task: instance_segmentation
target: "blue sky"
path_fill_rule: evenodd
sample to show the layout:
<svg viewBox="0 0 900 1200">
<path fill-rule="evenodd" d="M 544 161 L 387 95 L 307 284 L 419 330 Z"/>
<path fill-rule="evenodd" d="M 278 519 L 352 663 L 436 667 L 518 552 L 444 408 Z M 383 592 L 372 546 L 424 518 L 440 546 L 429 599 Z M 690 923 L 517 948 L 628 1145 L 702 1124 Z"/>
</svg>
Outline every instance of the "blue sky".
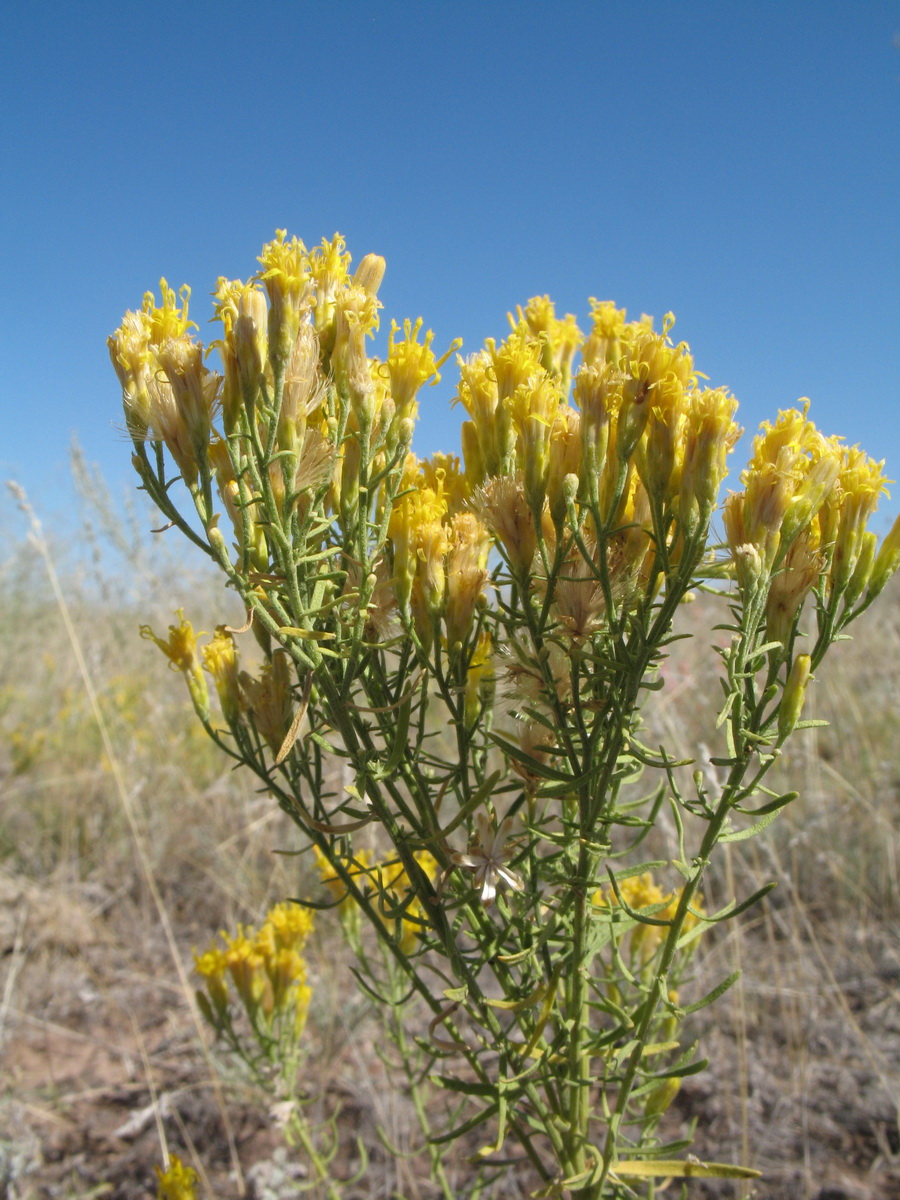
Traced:
<svg viewBox="0 0 900 1200">
<path fill-rule="evenodd" d="M 507 330 L 506 311 L 540 293 L 586 321 L 589 296 L 613 299 L 633 316 L 674 311 L 699 369 L 737 394 L 746 428 L 809 395 L 816 423 L 886 459 L 889 476 L 900 480 L 900 20 L 898 2 L 644 2 L 522 3 L 92 3 L 6 5 L 0 40 L 0 243 L 5 279 L 0 294 L 0 477 L 22 481 L 43 517 L 74 523 L 67 451 L 73 434 L 119 496 L 133 485 L 117 387 L 104 339 L 160 276 L 193 287 L 192 313 L 204 327 L 216 278 L 250 276 L 261 245 L 283 226 L 311 245 L 339 230 L 356 260 L 370 250 L 386 255 L 383 319 L 423 316 L 440 349 L 462 335 L 466 354 Z M 449 363 L 442 384 L 423 395 L 416 450 L 458 449 L 459 412 L 450 408 L 455 373 Z M 900 484 L 880 523 L 900 510 Z"/>
</svg>

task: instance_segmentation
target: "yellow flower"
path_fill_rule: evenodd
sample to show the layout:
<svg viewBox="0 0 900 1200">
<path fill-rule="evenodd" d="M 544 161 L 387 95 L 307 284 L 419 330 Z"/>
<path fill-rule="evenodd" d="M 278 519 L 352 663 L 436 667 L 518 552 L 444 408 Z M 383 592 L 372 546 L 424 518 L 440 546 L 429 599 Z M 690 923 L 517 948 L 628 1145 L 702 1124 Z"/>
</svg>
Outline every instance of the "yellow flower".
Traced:
<svg viewBox="0 0 900 1200">
<path fill-rule="evenodd" d="M 322 243 L 311 251 L 309 257 L 309 269 L 315 292 L 314 307 L 314 323 L 323 351 L 323 360 L 329 360 L 334 343 L 335 333 L 335 310 L 337 294 L 350 282 L 349 269 L 351 255 L 345 252 L 345 241 L 337 232 L 330 241 L 323 239 Z"/>
<path fill-rule="evenodd" d="M 488 530 L 475 514 L 469 511 L 457 512 L 450 520 L 449 549 L 447 558 L 445 623 L 448 647 L 452 648 L 464 641 L 471 627 L 476 607 L 488 577 L 487 567 L 490 544 L 490 535 Z"/>
<path fill-rule="evenodd" d="M 226 974 L 228 969 L 225 952 L 219 946 L 213 945 L 201 956 L 194 952 L 194 969 L 203 979 L 213 1005 L 213 1013 L 221 1017 L 227 1009 L 229 1000 Z"/>
<path fill-rule="evenodd" d="M 753 572 L 748 573 L 746 566 L 749 560 L 743 547 L 752 546 L 758 557 L 761 571 L 766 577 L 785 555 L 794 540 L 818 514 L 821 529 L 820 544 L 825 546 L 834 540 L 835 530 L 826 530 L 825 522 L 836 515 L 836 510 L 829 511 L 825 503 L 837 480 L 841 469 L 842 449 L 837 439 L 826 439 L 807 418 L 805 407 L 802 412 L 795 409 L 781 412 L 775 425 L 765 422 L 754 441 L 754 453 L 741 478 L 745 488 L 743 493 L 729 497 L 724 507 L 724 520 L 727 538 L 743 586 L 753 582 Z"/>
<path fill-rule="evenodd" d="M 511 431 L 508 410 L 500 407 L 496 376 L 490 354 L 485 350 L 464 360 L 457 357 L 460 373 L 460 380 L 455 401 L 462 404 L 471 418 L 462 426 L 462 446 L 467 478 L 473 488 L 482 484 L 486 478 L 501 473 L 504 456 L 507 452 Z"/>
<path fill-rule="evenodd" d="M 430 487 L 419 485 L 401 495 L 395 503 L 390 516 L 388 530 L 393 546 L 394 580 L 399 609 L 403 612 L 411 610 L 419 637 L 426 645 L 430 645 L 433 624 L 443 613 L 446 591 L 445 557 L 450 544 L 448 531 L 443 522 L 447 514 L 447 501 Z"/>
<path fill-rule="evenodd" d="M 417 473 L 422 482 L 443 499 L 451 516 L 456 514 L 466 506 L 471 496 L 468 477 L 462 470 L 458 456 L 441 453 L 435 453 L 431 458 L 417 462 Z"/>
<path fill-rule="evenodd" d="M 834 545 L 829 568 L 829 586 L 832 592 L 842 592 L 850 582 L 859 559 L 867 523 L 876 509 L 879 497 L 887 492 L 884 463 L 872 460 L 857 447 L 842 450 L 836 487 L 827 497 L 823 506 L 824 523 L 834 530 Z"/>
<path fill-rule="evenodd" d="M 223 324 L 224 337 L 212 343 L 219 351 L 225 367 L 225 378 L 223 392 L 223 417 L 226 433 L 231 433 L 236 423 L 241 402 L 251 405 L 255 404 L 267 359 L 268 343 L 267 337 L 268 313 L 265 295 L 253 280 L 246 282 L 219 277 L 214 295 L 216 316 Z"/>
<path fill-rule="evenodd" d="M 169 339 L 176 340 L 189 334 L 190 329 L 197 329 L 197 325 L 188 319 L 188 311 L 191 288 L 184 284 L 178 294 L 181 304 L 177 302 L 174 290 L 163 277 L 160 281 L 161 305 L 157 306 L 154 295 L 151 291 L 144 294 L 142 309 L 147 318 L 151 345 L 159 346 Z"/>
<path fill-rule="evenodd" d="M 541 348 L 541 362 L 545 369 L 557 377 L 561 394 L 567 394 L 571 377 L 571 362 L 583 339 L 575 317 L 571 313 L 561 319 L 556 317 L 554 305 L 549 296 L 530 298 L 524 309 L 517 305 L 518 326 L 510 313 L 509 318 L 511 326 L 527 331 L 531 338 L 537 341 Z"/>
<path fill-rule="evenodd" d="M 557 529 L 561 528 L 567 513 L 566 479 L 568 475 L 580 476 L 581 466 L 581 418 L 578 412 L 567 405 L 560 405 L 556 410 L 550 430 L 548 451 L 549 457 L 546 490 L 551 517 Z"/>
<path fill-rule="evenodd" d="M 326 390 L 326 385 L 320 371 L 318 340 L 313 326 L 305 321 L 301 325 L 285 371 L 283 396 L 278 428 L 278 441 L 281 449 L 295 451 L 302 442 L 307 428 L 307 421 L 321 404 Z"/>
<path fill-rule="evenodd" d="M 226 966 L 245 1010 L 252 1018 L 264 999 L 267 988 L 267 980 L 265 970 L 265 958 L 258 948 L 255 937 L 249 936 L 241 929 L 234 938 L 221 934 L 227 945 L 225 953 Z"/>
<path fill-rule="evenodd" d="M 240 688 L 237 667 L 237 650 L 233 636 L 221 625 L 216 628 L 215 636 L 202 650 L 205 669 L 213 677 L 223 714 L 229 725 L 233 725 L 238 720 L 240 705 Z"/>
<path fill-rule="evenodd" d="M 507 401 L 516 435 L 516 458 L 522 472 L 526 499 L 533 513 L 541 513 L 545 499 L 550 465 L 550 450 L 551 430 L 560 407 L 561 398 L 557 385 L 547 373 L 540 372 L 525 383 L 519 385 Z"/>
<path fill-rule="evenodd" d="M 582 362 L 587 365 L 618 362 L 619 354 L 619 342 L 625 325 L 626 309 L 618 310 L 612 301 L 600 301 L 590 297 L 592 324 L 592 330 L 582 350 Z"/>
<path fill-rule="evenodd" d="M 349 898 L 347 890 L 331 861 L 323 853 L 318 846 L 314 844 L 313 852 L 316 865 L 322 882 L 342 909 L 346 905 L 352 905 L 353 901 Z M 345 865 L 350 872 L 351 876 L 355 878 L 365 876 L 368 880 L 371 870 L 371 857 L 367 850 L 363 849 L 354 853 L 352 859 L 343 859 Z M 335 847 L 334 854 L 338 853 Z"/>
<path fill-rule="evenodd" d="M 336 295 L 334 311 L 334 343 L 331 354 L 331 368 L 339 388 L 348 393 L 355 417 L 361 429 L 367 429 L 375 413 L 375 382 L 371 375 L 365 342 L 367 336 L 371 336 L 379 326 L 378 310 L 381 306 L 375 295 L 359 284 L 350 283 L 341 288 Z"/>
<path fill-rule="evenodd" d="M 209 437 L 209 419 L 217 403 L 220 379 L 202 365 L 201 348 L 192 341 L 190 330 L 197 327 L 188 318 L 189 287 L 181 288 L 180 305 L 173 290 L 161 279 L 162 303 L 157 307 L 153 293 L 146 293 L 141 312 L 127 312 L 120 327 L 108 340 L 111 359 L 123 389 L 123 400 L 129 432 L 137 441 L 147 437 L 165 443 L 186 481 L 191 485 L 196 481 L 198 460 L 202 460 Z"/>
<path fill-rule="evenodd" d="M 286 230 L 277 230 L 275 240 L 264 245 L 258 260 L 262 267 L 257 277 L 265 285 L 270 307 L 268 320 L 269 356 L 275 370 L 288 362 L 303 316 L 310 308 L 310 260 L 303 243 L 295 237 L 286 242 Z"/>
<path fill-rule="evenodd" d="M 632 876 L 618 882 L 618 888 L 623 902 L 632 910 L 640 914 L 647 909 L 656 909 L 650 915 L 656 920 L 673 921 L 682 893 L 680 889 L 666 897 L 649 871 L 640 875 Z M 638 923 L 632 929 L 629 940 L 630 954 L 645 964 L 651 958 L 668 933 L 668 928 L 664 925 Z M 682 936 L 695 928 L 703 915 L 702 896 L 698 896 L 686 914 L 682 928 Z M 593 898 L 593 903 L 599 907 L 618 907 L 619 900 L 613 889 L 598 889 Z"/>
<path fill-rule="evenodd" d="M 787 650 L 794 625 L 807 595 L 818 579 L 825 565 L 826 557 L 820 550 L 818 543 L 818 531 L 808 527 L 795 538 L 777 571 L 771 577 L 766 603 L 767 621 L 767 639 L 780 642 Z"/>
<path fill-rule="evenodd" d="M 601 485 L 601 478 L 606 472 L 611 440 L 622 402 L 622 377 L 614 366 L 604 359 L 598 362 L 584 361 L 576 376 L 573 397 L 580 410 L 581 458 L 580 475 L 581 493 L 586 500 L 598 503 L 605 489 Z"/>
<path fill-rule="evenodd" d="M 208 691 L 197 651 L 196 638 L 191 623 L 184 618 L 183 610 L 179 609 L 176 614 L 180 620 L 178 625 L 170 625 L 168 639 L 164 640 L 156 636 L 148 625 L 140 625 L 140 636 L 147 640 L 152 640 L 166 656 L 173 668 L 183 673 L 196 711 L 203 721 L 207 722 L 209 718 L 209 700 Z"/>
<path fill-rule="evenodd" d="M 280 948 L 296 950 L 302 948 L 313 929 L 314 919 L 312 911 L 303 905 L 294 903 L 281 903 L 274 906 L 267 914 L 265 924 L 273 930 L 276 945 Z"/>
<path fill-rule="evenodd" d="M 123 390 L 123 404 L 128 430 L 134 440 L 141 441 L 148 436 L 151 413 L 151 399 L 149 393 L 149 385 L 155 365 L 155 355 L 150 346 L 151 328 L 146 313 L 127 311 L 121 325 L 107 340 L 111 360 Z"/>
<path fill-rule="evenodd" d="M 430 329 L 425 333 L 424 342 L 418 341 L 423 325 L 423 318 L 418 318 L 414 324 L 408 318 L 403 324 L 403 341 L 397 338 L 400 328 L 396 322 L 392 322 L 388 346 L 387 369 L 390 381 L 390 392 L 396 406 L 396 420 L 414 419 L 417 412 L 416 396 L 421 387 L 427 383 L 433 386 L 440 381 L 439 368 L 461 344 L 458 338 L 439 360 L 432 351 L 433 333 Z"/>
<path fill-rule="evenodd" d="M 738 401 L 723 388 L 696 390 L 690 393 L 685 412 L 685 427 L 681 463 L 676 460 L 672 480 L 677 487 L 680 469 L 680 513 L 683 525 L 691 529 L 691 514 L 696 503 L 698 520 L 705 525 L 716 506 L 719 490 L 727 472 L 727 458 L 743 432 L 734 419 Z"/>
<path fill-rule="evenodd" d="M 173 1154 L 169 1158 L 168 1168 L 164 1171 L 157 1165 L 155 1169 L 158 1179 L 158 1200 L 194 1200 L 195 1194 L 195 1187 L 198 1181 L 198 1176 L 192 1168 L 185 1166 L 177 1156 Z"/>
<path fill-rule="evenodd" d="M 203 347 L 185 335 L 177 339 L 170 339 L 161 344 L 157 352 L 157 361 L 169 384 L 178 422 L 183 424 L 192 451 L 187 466 L 179 462 L 188 483 L 196 478 L 195 463 L 204 462 L 210 438 L 212 416 L 217 407 L 221 380 L 217 374 L 208 370 L 203 362 Z M 176 437 L 176 445 L 181 446 L 181 439 Z"/>
</svg>

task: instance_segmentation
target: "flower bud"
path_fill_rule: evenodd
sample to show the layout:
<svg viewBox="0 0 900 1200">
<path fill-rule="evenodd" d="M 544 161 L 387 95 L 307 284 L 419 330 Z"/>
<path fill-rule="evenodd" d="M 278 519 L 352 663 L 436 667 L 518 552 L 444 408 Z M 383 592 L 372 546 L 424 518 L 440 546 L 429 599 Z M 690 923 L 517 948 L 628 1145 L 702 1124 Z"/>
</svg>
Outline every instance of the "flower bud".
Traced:
<svg viewBox="0 0 900 1200">
<path fill-rule="evenodd" d="M 778 742 L 784 741 L 795 728 L 799 720 L 804 704 L 807 686 L 811 672 L 811 659 L 809 655 L 799 655 L 794 661 L 783 692 L 778 715 Z"/>
<path fill-rule="evenodd" d="M 843 596 L 843 600 L 847 609 L 854 607 L 864 592 L 871 576 L 876 555 L 877 537 L 873 531 L 867 530 L 862 533 L 857 563 Z"/>
<path fill-rule="evenodd" d="M 353 277 L 353 283 L 363 287 L 372 297 L 377 294 L 386 270 L 386 261 L 382 256 L 370 253 L 364 256 L 358 265 Z"/>
<path fill-rule="evenodd" d="M 878 551 L 872 570 L 866 595 L 867 600 L 871 601 L 882 591 L 888 581 L 900 567 L 900 516 L 898 516 Z"/>
</svg>

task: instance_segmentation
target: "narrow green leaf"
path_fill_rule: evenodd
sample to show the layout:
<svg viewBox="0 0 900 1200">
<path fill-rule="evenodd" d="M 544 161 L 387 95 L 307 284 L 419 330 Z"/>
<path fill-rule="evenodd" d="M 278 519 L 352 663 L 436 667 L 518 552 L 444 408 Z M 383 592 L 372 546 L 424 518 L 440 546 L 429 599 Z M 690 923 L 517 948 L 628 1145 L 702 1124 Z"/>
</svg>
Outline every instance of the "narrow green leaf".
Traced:
<svg viewBox="0 0 900 1200">
<path fill-rule="evenodd" d="M 758 821 L 742 829 L 722 834 L 718 839 L 720 843 L 726 843 L 743 841 L 755 836 L 766 828 L 774 821 L 778 814 L 780 808 L 774 808 L 765 813 Z"/>
<path fill-rule="evenodd" d="M 704 1163 L 699 1160 L 661 1160 L 653 1162 L 618 1162 L 610 1171 L 615 1178 L 710 1178 L 752 1179 L 761 1177 L 761 1172 L 750 1168 L 718 1163 Z"/>
<path fill-rule="evenodd" d="M 742 971 L 737 969 L 698 1001 L 682 1007 L 684 1014 L 693 1013 L 713 1003 L 727 991 L 741 977 Z"/>
<path fill-rule="evenodd" d="M 734 810 L 742 814 L 757 817 L 761 817 L 771 812 L 777 812 L 799 797 L 799 792 L 793 791 L 776 797 L 755 809 L 749 809 L 737 804 L 734 806 Z"/>
<path fill-rule="evenodd" d="M 431 1074 L 430 1079 L 445 1089 L 471 1096 L 488 1097 L 495 1097 L 498 1092 L 497 1086 L 491 1083 L 485 1083 L 469 1080 L 462 1080 L 455 1077 L 438 1074 Z"/>
<path fill-rule="evenodd" d="M 728 920 L 748 909 L 760 900 L 777 885 L 776 881 L 771 881 L 755 892 L 748 898 L 738 904 L 729 904 L 714 914 L 704 914 L 703 920 L 712 923 Z"/>
</svg>

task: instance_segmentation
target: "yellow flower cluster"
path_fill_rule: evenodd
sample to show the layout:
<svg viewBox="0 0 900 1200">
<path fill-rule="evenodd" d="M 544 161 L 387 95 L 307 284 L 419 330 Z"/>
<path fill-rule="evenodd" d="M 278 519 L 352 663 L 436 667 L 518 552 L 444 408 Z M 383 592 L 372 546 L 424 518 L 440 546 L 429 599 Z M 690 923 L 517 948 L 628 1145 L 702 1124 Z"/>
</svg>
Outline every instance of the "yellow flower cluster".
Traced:
<svg viewBox="0 0 900 1200">
<path fill-rule="evenodd" d="M 632 910 L 640 914 L 646 911 L 654 920 L 671 921 L 675 915 L 682 889 L 677 890 L 667 896 L 654 880 L 652 873 L 648 872 L 632 876 L 617 882 L 622 901 Z M 644 963 L 653 956 L 668 932 L 667 926 L 639 922 L 632 930 L 629 936 L 629 947 L 632 958 Z M 686 913 L 682 929 L 682 937 L 696 928 L 703 915 L 702 897 L 697 897 Z M 598 889 L 593 898 L 593 903 L 600 908 L 611 908 L 619 906 L 619 900 L 611 886 Z"/>
<path fill-rule="evenodd" d="M 458 343 L 439 358 L 432 349 L 433 333 L 422 333 L 422 320 L 392 326 L 386 362 L 367 354 L 366 342 L 379 326 L 378 292 L 386 265 L 379 255 L 366 255 L 351 276 L 349 255 L 339 234 L 309 252 L 301 241 L 280 229 L 259 255 L 260 269 L 250 281 L 219 279 L 213 296 L 223 335 L 212 343 L 222 358 L 224 375 L 209 371 L 203 364 L 203 346 L 194 340 L 188 314 L 189 289 L 183 288 L 179 299 L 163 279 L 161 304 L 148 292 L 140 312 L 128 312 L 107 345 L 121 384 L 128 429 L 136 443 L 148 440 L 165 444 L 189 487 L 202 483 L 210 465 L 240 546 L 250 546 L 254 568 L 265 572 L 268 562 L 259 495 L 235 463 L 228 439 L 262 423 L 261 408 L 278 404 L 277 442 L 272 448 L 271 483 L 282 505 L 302 503 L 302 493 L 327 488 L 329 505 L 335 513 L 355 501 L 360 459 L 378 444 L 380 456 L 410 443 L 420 387 L 439 381 L 439 369 Z M 220 407 L 224 438 L 212 426 Z"/>
<path fill-rule="evenodd" d="M 403 864 L 396 858 L 382 862 L 374 861 L 368 851 L 362 849 L 340 863 L 364 893 L 376 898 L 376 908 L 385 924 L 395 924 L 400 946 L 404 954 L 409 954 L 415 949 L 428 923 L 426 914 Z M 333 864 L 318 847 L 313 846 L 314 859 L 322 881 L 339 905 L 342 918 L 348 918 L 352 921 L 355 915 L 355 906 Z M 431 881 L 437 880 L 440 867 L 430 852 L 421 851 L 413 854 L 417 865 Z"/>
<path fill-rule="evenodd" d="M 201 345 L 193 340 L 191 329 L 196 327 L 188 319 L 189 287 L 181 288 L 180 303 L 164 278 L 161 282 L 162 303 L 158 307 L 152 293 L 146 293 L 141 311 L 126 313 L 122 325 L 108 340 L 111 359 L 123 389 L 123 399 L 128 430 L 136 441 L 148 438 L 165 444 L 187 482 L 196 483 L 199 463 L 205 461 L 211 433 L 211 419 L 219 398 L 219 377 L 203 366 Z"/>
<path fill-rule="evenodd" d="M 782 411 L 775 423 L 764 422 L 754 442 L 754 453 L 741 478 L 744 490 L 725 499 L 724 523 L 739 582 L 747 595 L 762 587 L 767 588 L 768 636 L 786 644 L 796 616 L 811 588 L 823 577 L 829 595 L 842 597 L 848 606 L 856 602 L 876 578 L 876 535 L 865 528 L 887 486 L 882 463 L 871 460 L 858 447 L 847 448 L 838 437 L 824 437 L 809 419 L 805 408 Z"/>
<path fill-rule="evenodd" d="M 421 320 L 391 323 L 384 362 L 366 351 L 379 319 L 384 259 L 369 253 L 351 273 L 351 259 L 339 234 L 312 249 L 280 229 L 261 251 L 258 272 L 248 281 L 219 278 L 214 295 L 223 377 L 208 371 L 188 313 L 189 289 L 177 294 L 162 280 L 160 302 L 150 293 L 108 340 L 144 485 L 163 496 L 169 481 L 156 480 L 141 443 L 166 445 L 194 495 L 213 551 L 227 553 L 211 498 L 215 486 L 234 531 L 239 566 L 274 615 L 291 570 L 312 576 L 310 611 L 337 613 L 368 640 L 386 640 L 410 626 L 427 653 L 436 645 L 467 667 L 482 629 L 476 619 L 492 544 L 499 547 L 520 587 L 548 598 L 559 628 L 577 643 L 658 587 L 684 564 L 696 564 L 737 437 L 736 401 L 725 389 L 702 386 L 688 344 L 672 340 L 672 313 L 657 332 L 648 316 L 632 322 L 610 301 L 593 300 L 586 336 L 571 313 L 559 318 L 549 296 L 534 297 L 510 316 L 510 333 L 460 362 L 457 400 L 466 412 L 461 431 L 462 462 L 443 454 L 422 462 L 409 452 L 421 388 L 436 381 L 456 342 L 439 358 Z M 767 587 L 769 637 L 786 645 L 804 598 L 820 579 L 848 605 L 877 593 L 900 563 L 900 523 L 879 550 L 866 525 L 886 484 L 881 465 L 817 431 L 804 411 L 790 410 L 760 430 L 740 493 L 727 499 L 723 520 L 743 592 Z M 273 749 L 285 735 L 289 705 L 275 677 L 255 682 L 237 672 L 224 634 L 203 651 L 229 725 L 248 712 Z M 153 638 L 184 672 L 199 712 L 207 705 L 202 674 L 175 643 Z"/>
<path fill-rule="evenodd" d="M 277 1023 L 291 1022 L 291 1035 L 299 1037 L 305 1024 L 311 993 L 306 983 L 306 964 L 301 952 L 313 928 L 312 912 L 299 904 L 281 903 L 272 908 L 258 929 L 240 926 L 235 936 L 220 932 L 221 945 L 215 942 L 202 954 L 194 953 L 195 971 L 203 980 L 206 992 L 197 994 L 204 1014 L 217 1031 L 232 1020 L 232 990 L 254 1027 L 260 1022 L 270 1028 Z"/>
<path fill-rule="evenodd" d="M 452 648 L 464 642 L 472 625 L 476 606 L 486 582 L 490 537 L 488 529 L 474 513 L 464 506 L 468 498 L 468 486 L 457 459 L 442 454 L 422 463 L 411 453 L 407 458 L 401 492 L 391 511 L 388 530 L 392 545 L 396 599 L 401 612 L 411 612 L 418 638 L 429 648 L 436 628 L 444 620 L 448 647 Z"/>
<path fill-rule="evenodd" d="M 668 337 L 674 319 L 668 315 L 662 333 L 655 333 L 648 318 L 626 324 L 625 313 L 608 302 L 593 301 L 593 323 L 574 378 L 573 405 L 567 400 L 572 358 L 582 339 L 572 316 L 558 321 L 548 297 L 531 300 L 503 344 L 488 341 L 483 351 L 460 363 L 461 380 L 457 398 L 470 416 L 461 429 L 464 458 L 477 509 L 520 576 L 529 574 L 539 537 L 557 540 L 573 506 L 582 510 L 578 528 L 589 528 L 588 512 L 598 513 L 609 528 L 650 527 L 653 508 L 663 515 L 663 529 L 677 521 L 682 537 L 690 537 L 711 516 L 726 469 L 726 458 L 741 432 L 734 420 L 737 402 L 722 389 L 700 389 L 687 344 L 674 345 Z M 636 570 L 649 539 L 632 539 L 622 559 Z"/>
</svg>

